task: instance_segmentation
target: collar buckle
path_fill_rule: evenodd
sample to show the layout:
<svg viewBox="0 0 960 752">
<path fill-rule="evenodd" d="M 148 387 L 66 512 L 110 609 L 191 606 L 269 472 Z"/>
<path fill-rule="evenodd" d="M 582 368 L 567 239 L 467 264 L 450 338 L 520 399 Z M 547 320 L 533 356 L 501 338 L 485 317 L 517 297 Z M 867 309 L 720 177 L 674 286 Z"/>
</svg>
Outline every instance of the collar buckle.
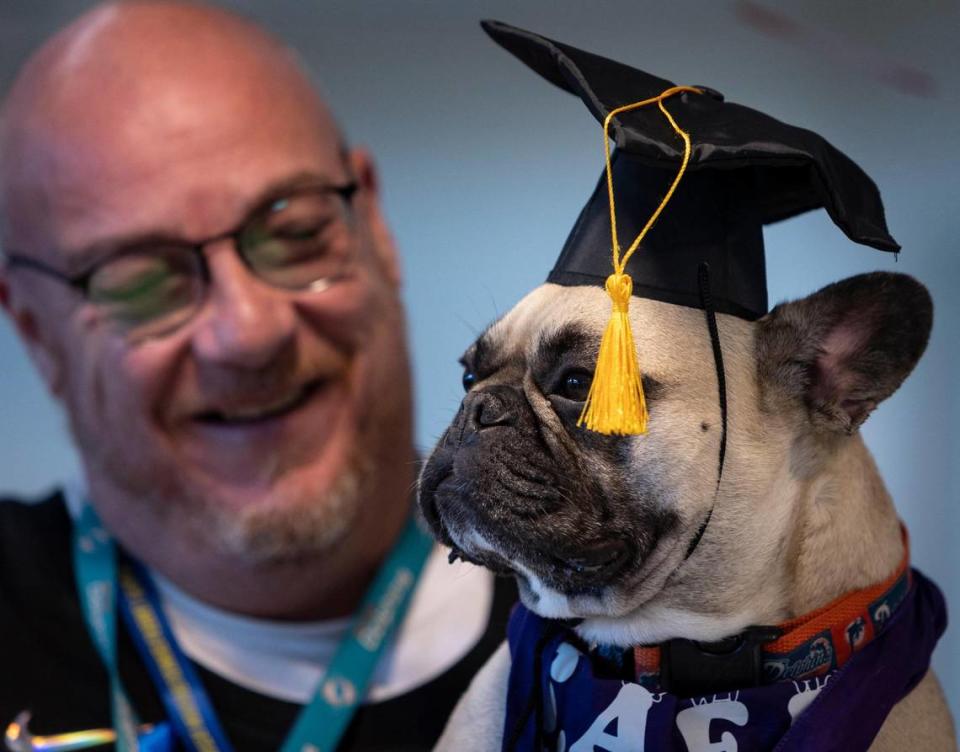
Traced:
<svg viewBox="0 0 960 752">
<path fill-rule="evenodd" d="M 678 696 L 688 697 L 759 686 L 762 682 L 762 646 L 782 636 L 782 630 L 773 626 L 753 626 L 736 635 L 714 642 L 700 642 L 684 639 L 672 639 L 661 645 L 660 685 L 663 689 Z"/>
</svg>

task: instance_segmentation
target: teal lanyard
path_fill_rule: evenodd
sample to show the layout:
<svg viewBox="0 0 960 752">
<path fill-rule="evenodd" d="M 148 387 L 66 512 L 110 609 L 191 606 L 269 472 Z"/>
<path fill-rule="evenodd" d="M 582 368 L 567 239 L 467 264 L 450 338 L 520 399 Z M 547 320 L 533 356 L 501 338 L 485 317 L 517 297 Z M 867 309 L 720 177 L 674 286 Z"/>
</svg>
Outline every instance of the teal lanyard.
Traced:
<svg viewBox="0 0 960 752">
<path fill-rule="evenodd" d="M 73 552 L 78 592 L 87 626 L 108 674 L 111 694 L 112 723 L 117 735 L 115 746 L 116 752 L 133 752 L 138 749 L 136 729 L 138 724 L 133 710 L 122 688 L 119 675 L 116 644 L 116 553 L 115 546 L 90 505 L 85 505 L 74 529 Z"/>
<path fill-rule="evenodd" d="M 375 668 L 407 610 L 414 589 L 433 544 L 412 515 L 364 597 L 346 635 L 342 638 L 311 702 L 302 711 L 281 748 L 281 752 L 333 752 L 366 693 Z M 119 681 L 116 646 L 117 568 L 115 547 L 91 506 L 86 504 L 74 528 L 74 555 L 78 589 L 86 621 L 110 678 L 113 722 L 118 735 L 116 752 L 137 751 L 136 731 L 137 720 Z M 145 660 L 170 665 L 167 656 L 182 656 L 156 598 L 138 599 L 135 607 L 145 609 L 159 627 L 145 635 L 136 618 L 130 622 L 137 646 L 146 645 Z M 206 738 L 223 738 L 208 698 L 200 682 L 189 682 L 186 690 L 179 684 L 173 693 L 162 672 L 150 671 L 162 696 L 193 694 L 192 707 L 210 708 L 209 714 L 201 711 L 201 723 L 211 731 Z M 174 719 L 174 728 L 198 724 L 196 718 Z M 226 742 L 204 748 L 229 752 Z M 189 749 L 197 748 L 182 733 L 181 740 Z M 177 709 L 168 706 L 168 713 L 177 714 Z"/>
</svg>

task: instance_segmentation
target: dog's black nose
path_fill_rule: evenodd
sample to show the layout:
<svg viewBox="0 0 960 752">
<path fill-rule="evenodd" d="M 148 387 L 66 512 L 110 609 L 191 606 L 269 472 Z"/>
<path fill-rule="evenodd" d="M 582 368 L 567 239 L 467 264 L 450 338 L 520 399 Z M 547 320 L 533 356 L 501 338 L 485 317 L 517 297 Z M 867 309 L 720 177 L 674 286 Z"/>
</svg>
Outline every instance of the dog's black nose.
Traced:
<svg viewBox="0 0 960 752">
<path fill-rule="evenodd" d="M 516 418 L 515 402 L 518 398 L 513 388 L 502 386 L 493 386 L 485 389 L 477 390 L 466 395 L 463 404 L 463 414 L 466 425 L 466 430 L 476 432 L 493 427 L 514 425 Z"/>
</svg>

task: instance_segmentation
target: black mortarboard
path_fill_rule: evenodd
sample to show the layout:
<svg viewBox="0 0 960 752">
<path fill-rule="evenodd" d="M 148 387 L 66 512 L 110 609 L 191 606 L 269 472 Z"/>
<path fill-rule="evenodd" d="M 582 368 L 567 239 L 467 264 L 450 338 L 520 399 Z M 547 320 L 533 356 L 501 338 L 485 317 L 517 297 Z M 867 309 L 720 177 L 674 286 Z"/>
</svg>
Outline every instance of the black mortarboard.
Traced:
<svg viewBox="0 0 960 752">
<path fill-rule="evenodd" d="M 667 108 L 692 141 L 688 170 L 666 208 L 627 265 L 634 295 L 702 309 L 697 271 L 704 262 L 709 263 L 712 303 L 716 311 L 754 320 L 768 311 L 762 226 L 822 207 L 851 240 L 888 252 L 900 249 L 888 232 L 879 193 L 874 183 L 856 164 L 814 132 L 786 124 L 748 107 L 728 102 L 718 92 L 700 86 L 703 94 L 683 93 L 669 98 Z M 485 21 L 482 26 L 494 40 L 550 82 L 580 97 L 599 122 L 617 107 L 659 95 L 674 84 L 625 65 L 495 21 Z M 616 115 L 610 129 L 617 148 L 612 161 L 619 238 L 628 245 L 654 212 L 668 188 L 684 155 L 684 145 L 655 106 Z M 603 285 L 611 271 L 611 230 L 606 181 L 603 176 L 578 219 L 548 280 L 563 285 Z"/>
</svg>

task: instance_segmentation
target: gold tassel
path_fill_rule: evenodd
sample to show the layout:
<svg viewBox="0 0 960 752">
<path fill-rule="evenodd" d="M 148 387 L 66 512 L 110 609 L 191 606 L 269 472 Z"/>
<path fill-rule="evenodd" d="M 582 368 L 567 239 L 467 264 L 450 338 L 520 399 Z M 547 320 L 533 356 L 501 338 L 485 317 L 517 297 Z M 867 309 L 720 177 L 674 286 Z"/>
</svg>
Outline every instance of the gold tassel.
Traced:
<svg viewBox="0 0 960 752">
<path fill-rule="evenodd" d="M 614 273 L 607 278 L 605 287 L 612 301 L 612 312 L 601 341 L 593 380 L 577 426 L 585 425 L 588 430 L 610 435 L 646 434 L 648 416 L 629 316 L 629 305 L 632 294 L 632 279 L 625 273 Z"/>
<path fill-rule="evenodd" d="M 601 341 L 593 380 L 577 425 L 605 435 L 634 435 L 647 433 L 648 415 L 629 317 L 629 306 L 632 293 L 632 279 L 625 271 L 627 263 L 670 200 L 686 169 L 690 158 L 691 144 L 689 135 L 679 127 L 664 105 L 664 99 L 682 92 L 701 94 L 701 90 L 694 87 L 676 86 L 666 90 L 658 96 L 619 107 L 608 113 L 603 124 L 603 132 L 611 228 L 613 273 L 607 278 L 605 286 L 612 301 L 612 312 Z M 655 103 L 684 144 L 684 154 L 679 170 L 662 201 L 622 257 L 618 239 L 609 142 L 609 127 L 614 116 Z"/>
</svg>

